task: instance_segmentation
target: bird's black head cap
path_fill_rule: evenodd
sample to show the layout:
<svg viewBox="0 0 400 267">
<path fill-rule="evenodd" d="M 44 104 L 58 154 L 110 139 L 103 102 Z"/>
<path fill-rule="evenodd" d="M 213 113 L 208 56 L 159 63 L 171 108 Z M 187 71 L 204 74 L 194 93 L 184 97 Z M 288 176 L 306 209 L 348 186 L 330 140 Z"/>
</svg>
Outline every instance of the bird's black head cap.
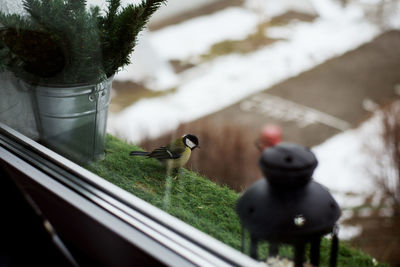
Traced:
<svg viewBox="0 0 400 267">
<path fill-rule="evenodd" d="M 183 140 L 184 144 L 192 150 L 197 147 L 199 147 L 199 143 L 198 139 L 195 135 L 191 134 L 186 134 L 185 136 L 184 134 Z"/>
</svg>

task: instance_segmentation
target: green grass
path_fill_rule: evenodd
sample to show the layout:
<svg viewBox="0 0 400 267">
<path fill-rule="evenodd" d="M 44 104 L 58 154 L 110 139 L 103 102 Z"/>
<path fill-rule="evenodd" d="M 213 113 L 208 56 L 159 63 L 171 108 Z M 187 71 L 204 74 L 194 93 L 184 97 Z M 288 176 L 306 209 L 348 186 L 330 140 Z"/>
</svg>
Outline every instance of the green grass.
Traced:
<svg viewBox="0 0 400 267">
<path fill-rule="evenodd" d="M 183 169 L 175 176 L 167 176 L 164 169 L 156 160 L 140 157 L 129 157 L 129 151 L 140 149 L 138 147 L 124 143 L 116 138 L 108 135 L 106 139 L 106 156 L 105 160 L 91 164 L 86 168 L 112 183 L 163 210 L 236 249 L 240 250 L 241 236 L 241 227 L 235 211 L 235 205 L 239 194 L 225 186 L 218 185 L 205 177 L 195 172 Z M 382 264 L 374 265 L 371 257 L 353 248 L 342 242 L 339 251 L 338 266 L 386 266 Z M 324 239 L 322 243 L 321 258 L 321 266 L 328 266 L 329 252 L 330 240 Z M 286 247 L 281 250 L 281 256 L 292 257 L 291 249 Z M 260 257 L 266 257 L 267 244 L 260 246 Z"/>
</svg>

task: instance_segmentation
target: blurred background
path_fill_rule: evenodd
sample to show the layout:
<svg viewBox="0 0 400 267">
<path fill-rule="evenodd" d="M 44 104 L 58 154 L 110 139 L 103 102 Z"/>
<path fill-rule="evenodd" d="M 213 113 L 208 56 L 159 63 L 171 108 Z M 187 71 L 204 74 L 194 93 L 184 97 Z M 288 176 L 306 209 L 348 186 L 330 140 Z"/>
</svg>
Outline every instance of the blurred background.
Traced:
<svg viewBox="0 0 400 267">
<path fill-rule="evenodd" d="M 115 76 L 108 125 L 108 132 L 130 143 L 138 144 L 150 150 L 186 133 L 194 133 L 200 138 L 201 149 L 194 152 L 188 167 L 205 175 L 217 183 L 224 184 L 239 192 L 261 177 L 257 164 L 260 153 L 259 145 L 270 138 L 276 141 L 295 142 L 311 148 L 318 157 L 319 165 L 314 175 L 316 180 L 329 188 L 343 209 L 340 237 L 379 259 L 395 265 L 400 264 L 400 174 L 400 0 L 198 0 L 194 1 L 170 0 L 153 17 L 146 31 L 142 32 L 138 46 L 132 56 L 133 63 Z M 265 127 L 278 129 L 278 138 L 265 135 Z"/>
</svg>

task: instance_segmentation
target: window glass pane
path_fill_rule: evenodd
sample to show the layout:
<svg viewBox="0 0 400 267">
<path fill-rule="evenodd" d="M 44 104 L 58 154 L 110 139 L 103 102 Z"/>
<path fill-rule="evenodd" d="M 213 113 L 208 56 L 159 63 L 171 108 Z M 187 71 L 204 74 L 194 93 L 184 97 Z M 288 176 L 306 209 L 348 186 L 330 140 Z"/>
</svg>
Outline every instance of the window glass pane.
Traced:
<svg viewBox="0 0 400 267">
<path fill-rule="evenodd" d="M 284 142 L 296 143 L 310 148 L 320 161 L 312 180 L 327 186 L 343 210 L 340 237 L 360 246 L 379 260 L 395 262 L 395 256 L 383 257 L 379 250 L 371 250 L 363 241 L 378 228 L 368 229 L 367 219 L 380 223 L 394 217 L 397 221 L 387 229 L 388 234 L 398 224 L 398 182 L 396 142 L 395 125 L 400 88 L 399 71 L 399 1 L 296 1 L 218 0 L 186 1 L 182 0 L 150 1 L 5 0 L 0 3 L 0 121 L 118 186 L 240 251 L 244 239 L 248 255 L 250 238 L 242 238 L 242 228 L 236 210 L 237 201 L 246 190 L 263 176 L 258 163 L 263 149 Z M 283 256 L 293 258 L 293 251 L 286 247 L 279 252 Z M 266 258 L 268 246 L 264 241 L 258 257 Z M 371 130 L 376 120 L 382 132 Z M 374 195 L 377 182 L 380 188 L 379 196 Z M 324 238 L 322 246 L 327 247 L 330 241 Z M 373 167 L 369 162 L 386 162 Z M 320 259 L 326 264 L 329 257 Z M 361 255 L 370 263 L 369 256 Z"/>
</svg>

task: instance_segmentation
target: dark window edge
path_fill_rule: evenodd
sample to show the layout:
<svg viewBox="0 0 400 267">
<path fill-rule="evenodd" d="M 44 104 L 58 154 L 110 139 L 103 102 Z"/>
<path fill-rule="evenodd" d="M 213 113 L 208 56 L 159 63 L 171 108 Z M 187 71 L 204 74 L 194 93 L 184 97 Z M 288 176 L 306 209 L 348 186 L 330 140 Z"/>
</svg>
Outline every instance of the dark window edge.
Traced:
<svg viewBox="0 0 400 267">
<path fill-rule="evenodd" d="M 96 175 L 19 133 L 0 122 L 0 146 L 3 150 L 0 154 L 4 161 L 4 155 L 3 151 L 7 150 L 12 155 L 21 159 L 20 164 L 28 164 L 68 189 L 116 217 L 164 247 L 171 253 L 172 258 L 162 255 L 159 260 L 165 262 L 165 260 L 171 261 L 174 256 L 178 256 L 196 265 L 208 265 L 221 266 L 226 265 L 247 266 L 260 265 L 255 261 L 215 239 L 192 227 L 163 211 L 108 182 Z M 156 256 L 160 253 L 154 253 L 154 247 L 148 247 L 144 243 L 136 245 L 143 246 L 142 249 Z M 171 265 L 170 261 L 165 263 Z"/>
</svg>

